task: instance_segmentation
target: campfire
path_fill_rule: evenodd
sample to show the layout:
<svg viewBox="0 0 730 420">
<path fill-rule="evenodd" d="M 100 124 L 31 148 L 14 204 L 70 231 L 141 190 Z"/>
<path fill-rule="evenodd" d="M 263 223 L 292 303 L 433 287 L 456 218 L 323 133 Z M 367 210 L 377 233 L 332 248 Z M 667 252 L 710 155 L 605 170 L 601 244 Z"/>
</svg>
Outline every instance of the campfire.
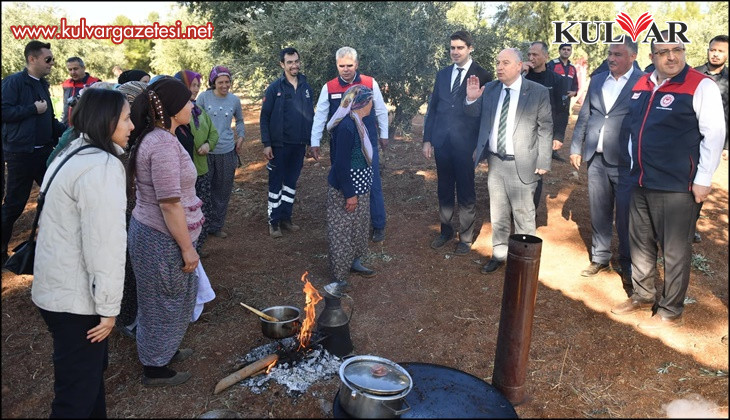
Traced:
<svg viewBox="0 0 730 420">
<path fill-rule="evenodd" d="M 315 307 L 323 298 L 308 280 L 308 271 L 301 276 L 305 298 L 304 318 L 299 334 L 258 347 L 247 354 L 242 361 L 245 366 L 223 379 L 216 385 L 214 394 L 218 394 L 239 381 L 246 380 L 242 383 L 256 393 L 263 392 L 263 385 L 272 379 L 289 388 L 289 392 L 299 393 L 303 392 L 313 383 L 320 379 L 337 374 L 341 362 L 339 358 L 332 355 L 319 344 L 327 337 L 314 331 L 316 314 Z M 263 378 L 256 376 L 266 374 Z"/>
</svg>

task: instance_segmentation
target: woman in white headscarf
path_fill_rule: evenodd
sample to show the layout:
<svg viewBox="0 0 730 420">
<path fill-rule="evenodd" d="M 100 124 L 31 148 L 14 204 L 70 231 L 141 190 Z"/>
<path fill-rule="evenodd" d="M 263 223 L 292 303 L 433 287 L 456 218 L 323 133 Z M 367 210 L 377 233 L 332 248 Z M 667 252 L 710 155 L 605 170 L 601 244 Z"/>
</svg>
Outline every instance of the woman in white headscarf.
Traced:
<svg viewBox="0 0 730 420">
<path fill-rule="evenodd" d="M 372 90 L 362 85 L 355 85 L 348 89 L 343 96 L 340 106 L 327 124 L 327 129 L 332 134 L 331 151 L 333 163 L 328 176 L 327 207 L 327 233 L 329 246 L 330 268 L 335 281 L 344 286 L 351 270 L 365 277 L 375 276 L 375 271 L 362 266 L 360 258 L 367 253 L 369 224 L 369 196 L 373 175 L 371 164 L 373 153 L 368 131 L 362 121 L 363 117 L 369 115 L 372 108 Z"/>
</svg>

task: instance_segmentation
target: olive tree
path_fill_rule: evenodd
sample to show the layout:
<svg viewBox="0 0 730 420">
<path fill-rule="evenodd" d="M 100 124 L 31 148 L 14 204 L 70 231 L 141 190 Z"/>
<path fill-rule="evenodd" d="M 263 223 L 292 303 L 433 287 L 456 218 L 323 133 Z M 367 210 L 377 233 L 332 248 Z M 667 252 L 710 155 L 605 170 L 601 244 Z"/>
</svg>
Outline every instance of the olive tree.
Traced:
<svg viewBox="0 0 730 420">
<path fill-rule="evenodd" d="M 409 133 L 412 118 L 427 100 L 436 72 L 443 62 L 449 35 L 455 28 L 445 17 L 452 4 L 443 2 L 394 2 L 372 3 L 334 2 L 286 2 L 273 4 L 268 11 L 248 20 L 243 24 L 233 20 L 228 21 L 229 25 L 220 29 L 234 56 L 232 67 L 248 81 L 253 96 L 262 96 L 266 85 L 281 74 L 277 56 L 282 48 L 290 46 L 299 50 L 302 63 L 302 71 L 317 94 L 326 81 L 336 76 L 335 53 L 341 46 L 350 46 L 358 51 L 360 72 L 374 77 L 381 87 L 386 103 L 391 104 L 393 115 L 389 131 L 391 137 L 397 133 Z M 240 54 L 230 43 L 231 37 L 226 34 L 245 33 L 247 54 Z M 235 16 L 236 12 L 228 8 L 227 13 Z"/>
</svg>

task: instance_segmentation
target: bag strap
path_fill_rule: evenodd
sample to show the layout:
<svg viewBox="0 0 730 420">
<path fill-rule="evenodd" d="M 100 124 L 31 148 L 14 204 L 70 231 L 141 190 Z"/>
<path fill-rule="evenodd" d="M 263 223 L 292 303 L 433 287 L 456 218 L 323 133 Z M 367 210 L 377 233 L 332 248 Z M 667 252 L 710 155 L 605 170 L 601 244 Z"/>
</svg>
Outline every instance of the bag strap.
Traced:
<svg viewBox="0 0 730 420">
<path fill-rule="evenodd" d="M 39 196 L 37 202 L 37 208 L 31 231 L 30 233 L 29 242 L 34 242 L 40 215 L 45 201 L 45 197 L 48 190 L 53 180 L 61 168 L 72 156 L 81 151 L 85 149 L 94 148 L 98 148 L 97 146 L 91 145 L 84 145 L 70 152 L 64 159 L 56 168 L 54 172 L 49 179 L 48 183 L 45 190 L 39 192 Z"/>
</svg>

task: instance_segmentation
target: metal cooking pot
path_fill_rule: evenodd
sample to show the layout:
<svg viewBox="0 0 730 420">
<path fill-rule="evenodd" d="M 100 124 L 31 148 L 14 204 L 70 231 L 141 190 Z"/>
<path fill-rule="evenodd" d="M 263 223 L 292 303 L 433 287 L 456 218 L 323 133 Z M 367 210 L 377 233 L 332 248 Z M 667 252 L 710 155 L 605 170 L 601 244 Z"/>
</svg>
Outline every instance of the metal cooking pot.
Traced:
<svg viewBox="0 0 730 420">
<path fill-rule="evenodd" d="M 277 322 L 272 322 L 260 317 L 262 332 L 267 338 L 279 339 L 289 337 L 297 334 L 300 330 L 302 322 L 302 311 L 298 308 L 291 306 L 273 306 L 265 309 L 261 312 L 281 320 Z"/>
<path fill-rule="evenodd" d="M 351 357 L 341 364 L 339 371 L 341 383 L 339 391 L 339 402 L 343 409 L 350 415 L 357 418 L 398 418 L 411 408 L 404 399 L 413 387 L 413 382 L 409 373 L 399 365 L 387 359 L 369 355 Z M 405 403 L 406 408 L 402 408 Z"/>
</svg>

